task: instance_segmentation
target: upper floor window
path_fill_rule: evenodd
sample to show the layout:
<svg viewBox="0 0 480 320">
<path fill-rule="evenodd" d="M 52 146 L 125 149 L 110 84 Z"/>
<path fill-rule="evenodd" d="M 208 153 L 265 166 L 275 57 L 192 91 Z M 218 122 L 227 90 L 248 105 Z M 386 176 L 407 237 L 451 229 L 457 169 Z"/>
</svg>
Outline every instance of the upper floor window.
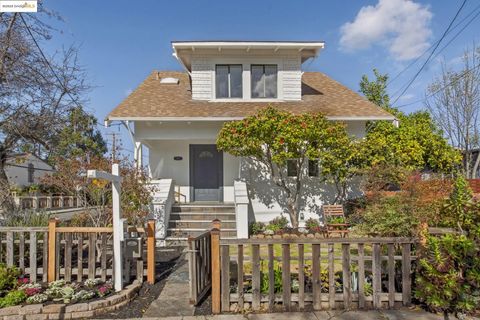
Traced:
<svg viewBox="0 0 480 320">
<path fill-rule="evenodd" d="M 251 65 L 251 98 L 277 98 L 277 65 Z"/>
<path fill-rule="evenodd" d="M 242 98 L 243 94 L 242 81 L 242 65 L 216 65 L 216 79 L 215 77 L 216 85 L 216 98 Z"/>
</svg>

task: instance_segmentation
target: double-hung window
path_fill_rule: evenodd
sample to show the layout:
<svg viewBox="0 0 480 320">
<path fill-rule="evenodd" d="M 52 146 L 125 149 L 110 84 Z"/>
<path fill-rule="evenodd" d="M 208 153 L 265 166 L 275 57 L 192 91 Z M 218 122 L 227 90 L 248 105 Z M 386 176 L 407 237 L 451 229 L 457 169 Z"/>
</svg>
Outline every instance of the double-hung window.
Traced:
<svg viewBox="0 0 480 320">
<path fill-rule="evenodd" d="M 215 81 L 216 91 L 216 98 L 242 98 L 243 94 L 242 81 L 242 65 L 216 65 L 216 72 L 215 70 L 216 77 Z"/>
<path fill-rule="evenodd" d="M 251 98 L 277 98 L 277 65 L 251 65 Z"/>
</svg>

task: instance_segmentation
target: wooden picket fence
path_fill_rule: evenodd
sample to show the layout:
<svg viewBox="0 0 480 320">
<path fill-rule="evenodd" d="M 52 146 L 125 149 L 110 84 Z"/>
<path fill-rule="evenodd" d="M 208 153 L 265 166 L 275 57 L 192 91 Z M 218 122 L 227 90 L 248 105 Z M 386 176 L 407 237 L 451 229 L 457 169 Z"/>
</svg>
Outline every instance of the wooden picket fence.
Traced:
<svg viewBox="0 0 480 320">
<path fill-rule="evenodd" d="M 190 290 L 190 303 L 197 305 L 210 289 L 211 287 L 211 256 L 210 252 L 211 246 L 211 240 L 210 231 L 208 231 L 196 237 L 189 237 L 188 240 L 189 264 L 189 272 L 190 276 L 189 280 Z"/>
<path fill-rule="evenodd" d="M 309 238 L 253 239 L 220 239 L 219 227 L 210 230 L 210 247 L 205 250 L 192 239 L 190 250 L 191 257 L 206 259 L 211 256 L 211 277 L 212 313 L 229 312 L 232 304 L 236 304 L 237 310 L 241 311 L 247 301 L 255 312 L 267 306 L 268 310 L 273 310 L 275 304 L 281 304 L 285 311 L 296 309 L 303 310 L 307 303 L 311 303 L 315 310 L 346 308 L 371 308 L 394 307 L 400 305 L 408 306 L 411 302 L 412 290 L 412 273 L 415 256 L 415 242 L 408 238 L 335 238 L 313 239 Z M 191 265 L 191 271 L 209 270 L 197 262 L 199 266 Z M 196 282 L 192 286 L 202 287 L 195 275 L 190 281 Z M 202 238 L 209 237 L 203 233 Z"/>
<path fill-rule="evenodd" d="M 0 227 L 0 263 L 4 263 L 9 266 L 15 266 L 19 268 L 24 276 L 29 278 L 31 282 L 49 282 L 60 279 L 70 282 L 76 281 L 81 282 L 89 278 L 99 278 L 104 281 L 113 279 L 113 248 L 112 239 L 113 231 L 111 227 L 66 227 L 58 226 L 58 220 L 50 219 L 48 227 Z M 142 281 L 146 273 L 148 282 L 153 283 L 155 276 L 155 253 L 154 222 L 150 221 L 146 228 L 130 228 L 128 232 L 133 232 L 143 239 L 142 257 L 135 259 L 134 264 L 135 272 L 131 273 L 130 263 L 124 263 L 129 269 L 124 272 L 125 277 L 124 282 L 128 283 L 133 279 L 129 276 L 133 274 L 135 279 Z M 145 261 L 147 261 L 145 270 Z"/>
</svg>

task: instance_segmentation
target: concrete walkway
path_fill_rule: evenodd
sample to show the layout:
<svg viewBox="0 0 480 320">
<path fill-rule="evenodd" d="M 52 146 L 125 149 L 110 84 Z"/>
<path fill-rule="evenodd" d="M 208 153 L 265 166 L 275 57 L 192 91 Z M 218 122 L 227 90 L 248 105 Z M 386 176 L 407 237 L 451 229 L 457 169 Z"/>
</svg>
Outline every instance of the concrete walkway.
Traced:
<svg viewBox="0 0 480 320">
<path fill-rule="evenodd" d="M 160 317 L 176 317 L 180 320 L 182 316 L 193 316 L 195 309 L 189 302 L 189 282 L 188 261 L 184 260 L 179 267 L 168 276 L 165 285 L 157 299 L 153 301 L 146 311 L 143 316 L 144 318 L 153 317 L 151 318 Z"/>
<path fill-rule="evenodd" d="M 423 320 L 442 320 L 443 316 L 430 313 L 420 310 L 401 309 L 397 310 L 365 311 L 329 311 L 307 312 L 278 313 L 260 314 L 236 315 L 224 314 L 226 315 L 204 316 L 176 316 L 160 318 L 156 317 L 149 318 L 145 317 L 136 320 L 338 320 Z M 465 319 L 480 319 L 478 318 L 466 317 Z M 456 319 L 453 315 L 450 319 Z"/>
</svg>

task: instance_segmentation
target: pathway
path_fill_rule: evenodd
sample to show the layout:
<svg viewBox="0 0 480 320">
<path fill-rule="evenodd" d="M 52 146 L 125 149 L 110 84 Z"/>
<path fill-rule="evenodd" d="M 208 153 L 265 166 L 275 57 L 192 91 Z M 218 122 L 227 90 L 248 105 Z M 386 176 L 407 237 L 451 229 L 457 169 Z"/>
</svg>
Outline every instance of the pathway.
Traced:
<svg viewBox="0 0 480 320">
<path fill-rule="evenodd" d="M 188 261 L 184 260 L 180 266 L 168 276 L 165 285 L 157 299 L 153 301 L 146 311 L 143 316 L 144 318 L 153 317 L 177 317 L 181 320 L 181 316 L 193 316 L 195 309 L 189 302 L 189 282 Z"/>
<path fill-rule="evenodd" d="M 147 318 L 146 317 L 136 320 L 224 320 L 442 320 L 443 316 L 426 312 L 422 310 L 413 310 L 404 308 L 399 310 L 344 311 L 329 311 L 307 312 L 279 313 L 238 315 L 229 314 L 210 316 L 180 316 L 180 315 L 161 318 L 157 317 Z M 180 300 L 174 302 L 174 307 L 179 305 Z M 478 319 L 480 318 L 467 317 L 465 319 Z M 452 320 L 455 317 L 451 316 Z"/>
</svg>

